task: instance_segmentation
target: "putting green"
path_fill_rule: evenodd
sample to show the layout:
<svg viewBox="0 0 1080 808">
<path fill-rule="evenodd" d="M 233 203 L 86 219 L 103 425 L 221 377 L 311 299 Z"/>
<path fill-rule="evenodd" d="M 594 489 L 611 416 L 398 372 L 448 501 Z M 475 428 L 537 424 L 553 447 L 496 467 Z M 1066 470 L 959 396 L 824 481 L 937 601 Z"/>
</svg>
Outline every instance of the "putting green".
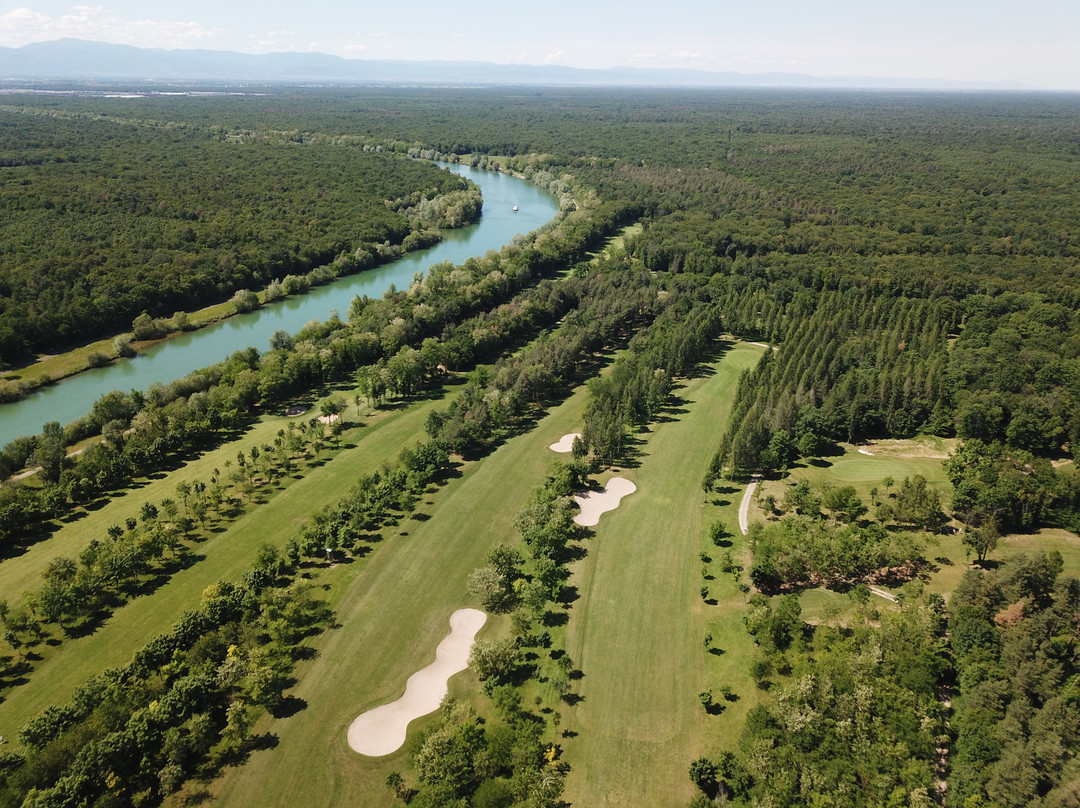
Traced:
<svg viewBox="0 0 1080 808">
<path fill-rule="evenodd" d="M 858 456 L 856 457 L 845 457 L 835 462 L 830 468 L 832 476 L 837 480 L 854 483 L 859 482 L 880 481 L 887 477 L 892 476 L 898 484 L 904 477 L 912 477 L 917 474 L 923 473 L 917 465 L 903 458 L 889 457 Z"/>
</svg>

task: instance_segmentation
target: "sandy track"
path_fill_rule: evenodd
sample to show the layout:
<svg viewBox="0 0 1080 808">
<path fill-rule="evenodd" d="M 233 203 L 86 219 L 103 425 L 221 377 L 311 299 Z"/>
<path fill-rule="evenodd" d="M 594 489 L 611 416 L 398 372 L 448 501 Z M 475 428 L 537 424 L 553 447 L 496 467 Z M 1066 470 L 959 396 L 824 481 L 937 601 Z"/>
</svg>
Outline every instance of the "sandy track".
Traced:
<svg viewBox="0 0 1080 808">
<path fill-rule="evenodd" d="M 448 690 L 448 678 L 466 668 L 476 634 L 486 621 L 487 615 L 482 611 L 475 609 L 462 609 L 454 612 L 450 618 L 451 632 L 437 645 L 435 662 L 408 677 L 404 694 L 395 701 L 363 713 L 354 720 L 348 730 L 348 744 L 355 752 L 370 756 L 388 755 L 398 749 L 405 743 L 407 726 L 412 720 L 438 709 Z"/>
<path fill-rule="evenodd" d="M 745 536 L 748 532 L 748 523 L 749 509 L 753 499 L 754 492 L 758 483 L 759 476 L 755 474 L 745 490 L 740 505 L 738 515 L 738 519 L 740 531 Z"/>
</svg>

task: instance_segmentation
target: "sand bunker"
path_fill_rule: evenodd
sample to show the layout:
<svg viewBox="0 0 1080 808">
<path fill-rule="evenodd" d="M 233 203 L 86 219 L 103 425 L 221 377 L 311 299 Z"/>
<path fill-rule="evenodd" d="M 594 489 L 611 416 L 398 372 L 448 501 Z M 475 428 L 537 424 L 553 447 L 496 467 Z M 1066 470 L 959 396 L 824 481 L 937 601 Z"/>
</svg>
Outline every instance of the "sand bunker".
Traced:
<svg viewBox="0 0 1080 808">
<path fill-rule="evenodd" d="M 549 448 L 558 453 L 568 453 L 572 451 L 573 443 L 576 438 L 581 437 L 581 433 L 575 433 L 577 432 L 565 435 L 556 443 L 551 444 Z"/>
<path fill-rule="evenodd" d="M 592 527 L 598 524 L 601 515 L 618 507 L 622 498 L 636 491 L 636 485 L 627 479 L 620 477 L 613 477 L 608 481 L 607 486 L 599 491 L 588 491 L 574 496 L 575 502 L 579 505 L 581 512 L 574 517 L 574 522 L 582 526 Z"/>
<path fill-rule="evenodd" d="M 454 612 L 450 617 L 451 632 L 437 645 L 435 662 L 409 677 L 403 695 L 394 702 L 370 710 L 355 718 L 348 730 L 348 744 L 355 752 L 370 756 L 388 755 L 398 749 L 405 743 L 407 726 L 414 719 L 435 711 L 440 705 L 448 690 L 448 678 L 467 667 L 469 657 L 477 632 L 484 625 L 487 615 L 478 609 L 462 609 Z"/>
</svg>

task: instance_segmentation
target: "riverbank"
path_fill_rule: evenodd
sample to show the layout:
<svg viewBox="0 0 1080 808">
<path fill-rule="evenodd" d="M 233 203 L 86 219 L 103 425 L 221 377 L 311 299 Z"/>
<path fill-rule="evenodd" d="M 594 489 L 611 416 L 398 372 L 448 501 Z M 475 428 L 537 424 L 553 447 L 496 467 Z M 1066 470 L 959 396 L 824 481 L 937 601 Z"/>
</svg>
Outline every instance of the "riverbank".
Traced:
<svg viewBox="0 0 1080 808">
<path fill-rule="evenodd" d="M 41 388 L 87 371 L 131 358 L 156 345 L 245 313 L 231 299 L 183 313 L 184 328 L 170 327 L 164 335 L 154 339 L 136 340 L 134 332 L 124 332 L 57 354 L 40 356 L 35 362 L 0 373 L 0 403 L 12 403 Z M 339 271 L 348 263 L 337 261 L 311 270 L 302 277 L 308 281 L 303 291 L 286 294 L 270 290 L 280 290 L 281 284 L 276 280 L 257 292 L 259 308 L 286 298 L 307 294 L 314 289 L 338 279 L 370 270 L 394 261 L 409 253 L 427 249 L 441 243 L 444 231 L 439 231 L 437 239 L 431 231 L 413 230 L 400 244 L 376 248 L 377 261 L 348 271 Z M 457 229 L 475 224 L 482 214 L 482 208 L 474 218 L 464 221 Z M 123 341 L 131 353 L 123 353 L 117 349 L 117 341 Z M 170 319 L 162 318 L 155 322 L 162 324 L 171 323 Z"/>
<path fill-rule="evenodd" d="M 235 306 L 230 300 L 188 315 L 188 320 L 203 327 L 194 330 L 172 331 L 168 338 L 134 343 L 137 353 L 125 361 L 114 360 L 112 340 L 103 341 L 15 372 L 6 382 L 18 384 L 32 373 L 38 376 L 38 384 L 10 403 L 0 404 L 0 446 L 5 446 L 20 437 L 40 433 L 44 422 L 70 424 L 89 412 L 94 401 L 112 391 L 147 390 L 156 384 L 166 384 L 251 347 L 265 351 L 275 331 L 298 333 L 307 323 L 339 315 L 345 318 L 355 297 L 379 298 L 391 287 L 403 289 L 433 265 L 443 263 L 457 265 L 510 243 L 516 238 L 546 225 L 560 212 L 552 193 L 531 182 L 524 182 L 506 173 L 449 163 L 446 168 L 480 185 L 484 198 L 483 215 L 472 225 L 442 232 L 443 240 L 434 246 L 415 250 L 375 267 L 314 284 L 307 294 L 294 294 L 267 305 L 261 297 L 258 309 L 234 316 Z M 108 348 L 110 353 L 87 371 L 88 360 L 78 358 L 94 352 Z"/>
</svg>

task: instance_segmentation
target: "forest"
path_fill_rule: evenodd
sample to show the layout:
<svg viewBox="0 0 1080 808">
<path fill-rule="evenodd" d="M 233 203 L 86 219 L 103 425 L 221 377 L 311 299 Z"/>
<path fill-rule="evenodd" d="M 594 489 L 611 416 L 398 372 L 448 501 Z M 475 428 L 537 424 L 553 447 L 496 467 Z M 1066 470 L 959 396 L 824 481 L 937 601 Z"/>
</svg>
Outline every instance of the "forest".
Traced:
<svg viewBox="0 0 1080 808">
<path fill-rule="evenodd" d="M 125 608 L 152 601 L 200 558 L 201 546 L 364 446 L 364 418 L 424 410 L 409 440 L 263 546 L 243 576 L 190 605 L 223 613 L 221 629 L 192 645 L 180 626 L 153 642 L 174 661 L 152 678 L 128 668 L 101 673 L 23 725 L 17 751 L 0 750 L 0 805 L 161 805 L 255 755 L 275 712 L 312 662 L 300 646 L 323 643 L 330 610 L 310 594 L 305 577 L 343 575 L 317 565 L 326 553 L 362 568 L 385 553 L 399 558 L 445 496 L 565 407 L 579 408 L 572 459 L 520 480 L 502 533 L 459 546 L 463 592 L 498 618 L 473 654 L 476 688 L 459 691 L 395 761 L 377 798 L 416 805 L 541 806 L 634 803 L 592 790 L 584 762 L 600 734 L 590 656 L 605 630 L 582 639 L 604 523 L 591 531 L 572 526 L 573 491 L 598 486 L 613 468 L 644 476 L 655 442 L 706 405 L 680 392 L 706 383 L 739 344 L 760 352 L 723 395 L 725 409 L 684 448 L 703 452 L 681 493 L 702 515 L 668 524 L 658 542 L 687 536 L 688 606 L 662 614 L 657 635 L 695 631 L 697 652 L 679 663 L 703 684 L 681 695 L 696 729 L 678 742 L 678 779 L 662 755 L 606 763 L 621 776 L 657 768 L 649 796 L 664 805 L 1063 806 L 1080 804 L 1080 581 L 1080 479 L 1074 463 L 1080 430 L 1080 99 L 1069 95 L 589 90 L 379 90 L 280 89 L 260 96 L 124 100 L 27 95 L 0 108 L 0 358 L 9 363 L 129 327 L 141 313 L 158 319 L 329 264 L 403 242 L 478 215 L 476 196 L 419 157 L 465 161 L 515 173 L 558 195 L 563 209 L 550 226 L 460 266 L 435 265 L 405 289 L 355 301 L 349 311 L 170 383 L 88 401 L 86 418 L 15 440 L 0 452 L 0 474 L 38 473 L 0 485 L 0 570 L 48 547 L 118 494 L 223 450 L 230 464 L 129 515 L 46 565 L 24 593 L 3 592 L 0 688 L 8 701 Z M 949 450 L 900 476 L 841 477 L 880 443 L 910 446 L 933 440 Z M 271 416 L 298 400 L 321 401 L 323 416 L 357 414 L 331 428 L 312 420 L 251 440 Z M 745 537 L 732 528 L 739 495 L 758 480 L 764 487 Z M 638 701 L 671 683 L 639 681 Z M 602 718 L 634 734 L 634 715 Z M 131 751 L 148 738 L 171 752 Z M 92 783 L 92 765 L 119 779 Z"/>
<path fill-rule="evenodd" d="M 0 235 L 0 366 L 126 330 L 142 312 L 159 319 L 229 297 L 234 291 L 258 289 L 290 275 L 302 275 L 347 253 L 353 257 L 351 272 L 377 263 L 376 247 L 401 244 L 410 236 L 460 225 L 479 214 L 477 200 L 466 197 L 466 182 L 421 161 L 400 159 L 329 140 L 198 130 L 154 120 L 124 120 L 7 108 L 0 119 L 0 200 L 3 223 Z M 458 192 L 456 203 L 436 209 L 434 199 Z"/>
</svg>

